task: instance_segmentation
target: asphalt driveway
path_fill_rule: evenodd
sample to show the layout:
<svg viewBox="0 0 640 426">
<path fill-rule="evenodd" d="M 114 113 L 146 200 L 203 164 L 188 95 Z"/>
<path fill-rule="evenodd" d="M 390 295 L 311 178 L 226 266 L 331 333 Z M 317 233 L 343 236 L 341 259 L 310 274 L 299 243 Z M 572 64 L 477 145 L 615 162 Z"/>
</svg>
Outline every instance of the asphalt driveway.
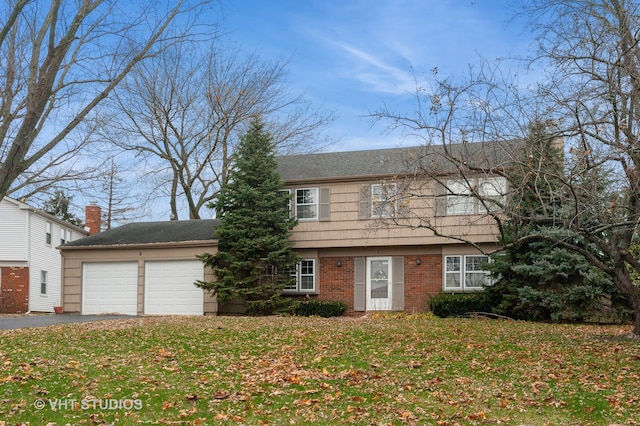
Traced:
<svg viewBox="0 0 640 426">
<path fill-rule="evenodd" d="M 11 316 L 0 316 L 0 330 L 18 329 L 23 328 L 43 327 L 53 325 L 72 323 L 90 322 L 94 321 L 135 318 L 134 316 L 120 315 L 88 315 L 66 314 L 35 314 L 31 315 Z"/>
</svg>

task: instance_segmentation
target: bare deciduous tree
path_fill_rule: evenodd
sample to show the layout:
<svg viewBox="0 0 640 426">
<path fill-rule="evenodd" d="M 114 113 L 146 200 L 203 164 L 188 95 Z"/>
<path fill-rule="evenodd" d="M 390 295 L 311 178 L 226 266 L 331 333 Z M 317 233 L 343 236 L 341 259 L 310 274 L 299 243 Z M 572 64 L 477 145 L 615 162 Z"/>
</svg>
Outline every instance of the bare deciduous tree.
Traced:
<svg viewBox="0 0 640 426">
<path fill-rule="evenodd" d="M 415 195 L 427 201 L 430 213 L 406 219 L 405 225 L 426 227 L 437 234 L 474 244 L 472 234 L 460 231 L 473 229 L 470 220 L 489 220 L 498 231 L 505 232 L 504 221 L 550 226 L 552 230 L 521 236 L 518 241 L 545 240 L 583 255 L 591 264 L 609 276 L 634 309 L 635 315 L 634 337 L 640 337 L 640 287 L 630 278 L 630 270 L 640 271 L 640 262 L 629 251 L 631 244 L 637 240 L 640 217 L 640 15 L 640 5 L 633 0 L 533 0 L 524 3 L 524 16 L 528 17 L 539 42 L 537 61 L 547 70 L 540 84 L 528 92 L 519 90 L 518 85 L 500 78 L 504 76 L 493 69 L 491 73 L 477 72 L 464 85 L 442 80 L 431 88 L 416 91 L 417 113 L 404 114 L 382 109 L 375 116 L 424 139 L 426 145 L 425 156 L 412 162 L 416 181 L 428 181 L 429 194 L 414 185 Z M 542 166 L 545 158 L 523 143 L 529 125 L 535 122 L 547 123 L 547 132 L 563 138 L 565 146 L 565 169 L 555 173 Z M 438 202 L 438 184 L 446 188 L 450 197 L 468 197 L 483 206 L 484 215 L 471 215 L 464 227 L 446 227 L 434 211 Z M 501 197 L 481 186 L 478 180 L 498 175 L 510 181 Z M 524 195 L 536 198 L 539 208 L 524 211 L 519 200 Z M 517 181 L 509 176 L 527 177 Z"/>
<path fill-rule="evenodd" d="M 170 5 L 148 2 L 135 7 L 116 0 L 10 0 L 0 5 L 0 76 L 0 198 L 8 193 L 17 181 L 20 191 L 31 191 L 33 187 L 41 189 L 57 179 L 76 179 L 74 173 L 83 170 L 84 166 L 66 168 L 75 172 L 60 175 L 60 164 L 74 158 L 88 140 L 75 134 L 86 119 L 136 65 L 157 54 L 162 49 L 185 41 L 192 35 L 198 14 L 211 0 L 174 0 Z"/>
<path fill-rule="evenodd" d="M 244 55 L 236 47 L 224 48 L 218 39 L 210 44 L 190 49 L 169 49 L 133 72 L 117 92 L 113 109 L 119 113 L 105 125 L 106 137 L 123 149 L 133 151 L 147 160 L 154 173 L 167 177 L 155 191 L 167 192 L 172 216 L 177 219 L 180 200 L 186 202 L 190 219 L 200 219 L 200 210 L 217 196 L 220 186 L 226 182 L 238 139 L 252 118 L 262 117 L 281 151 L 320 149 L 326 141 L 320 139 L 319 131 L 332 119 L 331 115 L 311 108 L 300 95 L 292 95 L 286 88 L 286 62 L 265 62 L 255 53 Z"/>
</svg>

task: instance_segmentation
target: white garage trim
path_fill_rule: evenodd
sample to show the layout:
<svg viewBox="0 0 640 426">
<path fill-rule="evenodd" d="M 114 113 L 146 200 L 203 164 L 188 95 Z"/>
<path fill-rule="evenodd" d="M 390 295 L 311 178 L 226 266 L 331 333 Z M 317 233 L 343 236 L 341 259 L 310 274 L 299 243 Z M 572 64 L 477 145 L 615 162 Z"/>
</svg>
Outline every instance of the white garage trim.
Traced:
<svg viewBox="0 0 640 426">
<path fill-rule="evenodd" d="M 83 263 L 82 294 L 82 314 L 116 313 L 130 315 L 137 315 L 138 262 L 96 262 L 96 263 Z"/>
<path fill-rule="evenodd" d="M 192 261 L 150 261 L 145 263 L 144 310 L 145 314 L 186 315 L 204 315 L 204 291 L 194 285 L 195 281 L 204 279 L 204 267 L 202 261 L 194 260 Z"/>
</svg>

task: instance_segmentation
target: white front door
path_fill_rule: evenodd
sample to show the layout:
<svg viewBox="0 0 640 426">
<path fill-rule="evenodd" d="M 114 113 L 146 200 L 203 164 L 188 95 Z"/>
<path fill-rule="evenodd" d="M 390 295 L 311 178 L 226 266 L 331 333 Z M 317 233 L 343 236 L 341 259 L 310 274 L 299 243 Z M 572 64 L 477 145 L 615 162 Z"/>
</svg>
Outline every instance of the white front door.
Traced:
<svg viewBox="0 0 640 426">
<path fill-rule="evenodd" d="M 392 257 L 371 257 L 367 259 L 366 299 L 366 310 L 392 310 Z"/>
</svg>

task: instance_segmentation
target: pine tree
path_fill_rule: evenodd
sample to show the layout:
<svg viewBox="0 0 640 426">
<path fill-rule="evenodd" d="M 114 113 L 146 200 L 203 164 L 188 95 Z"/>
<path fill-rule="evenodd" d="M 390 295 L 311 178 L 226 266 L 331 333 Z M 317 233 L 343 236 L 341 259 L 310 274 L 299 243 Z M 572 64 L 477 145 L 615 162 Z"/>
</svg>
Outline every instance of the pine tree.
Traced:
<svg viewBox="0 0 640 426">
<path fill-rule="evenodd" d="M 211 205 L 221 222 L 215 231 L 218 239 L 218 251 L 215 255 L 205 254 L 199 257 L 206 265 L 213 268 L 216 280 L 207 282 L 200 281 L 195 284 L 216 295 L 220 304 L 238 297 L 246 301 L 249 313 L 268 313 L 280 306 L 283 300 L 281 296 L 284 287 L 296 278 L 289 273 L 295 269 L 299 259 L 290 240 L 291 232 L 297 222 L 290 214 L 290 195 L 282 190 L 283 182 L 278 173 L 275 157 L 275 146 L 271 136 L 265 131 L 263 123 L 256 118 L 238 145 L 234 169 L 230 173 L 229 182 L 221 188 L 219 196 Z"/>
<path fill-rule="evenodd" d="M 69 211 L 70 205 L 73 198 L 72 196 L 68 196 L 61 190 L 56 190 L 53 197 L 43 204 L 42 210 L 69 223 L 76 226 L 81 226 L 82 221 L 76 217 L 73 213 Z"/>
<path fill-rule="evenodd" d="M 512 211 L 522 211 L 521 221 L 516 216 L 506 224 L 501 243 L 507 248 L 503 254 L 492 257 L 493 263 L 487 266 L 499 280 L 492 286 L 487 288 L 486 292 L 494 307 L 495 313 L 521 319 L 536 320 L 586 320 L 602 314 L 601 309 L 604 300 L 621 312 L 610 310 L 608 315 L 624 316 L 627 307 L 621 304 L 622 298 L 616 290 L 611 279 L 593 266 L 581 255 L 548 241 L 568 237 L 567 232 L 561 225 L 565 208 L 573 208 L 560 201 L 569 199 L 561 193 L 566 189 L 562 181 L 567 178 L 563 166 L 563 153 L 553 145 L 553 139 L 543 123 L 533 123 L 527 141 L 526 154 L 520 161 L 528 163 L 521 169 L 515 167 L 509 180 L 513 182 L 521 182 L 511 198 L 511 202 L 516 204 Z M 533 234 L 550 236 L 549 240 L 527 240 L 527 236 Z M 578 235 L 573 235 L 573 243 L 579 245 L 589 244 Z M 519 175 L 519 171 L 537 169 L 539 172 Z M 578 196 L 575 203 L 581 203 Z M 536 218 L 546 218 L 537 222 Z M 538 166 L 532 165 L 536 161 Z"/>
</svg>

